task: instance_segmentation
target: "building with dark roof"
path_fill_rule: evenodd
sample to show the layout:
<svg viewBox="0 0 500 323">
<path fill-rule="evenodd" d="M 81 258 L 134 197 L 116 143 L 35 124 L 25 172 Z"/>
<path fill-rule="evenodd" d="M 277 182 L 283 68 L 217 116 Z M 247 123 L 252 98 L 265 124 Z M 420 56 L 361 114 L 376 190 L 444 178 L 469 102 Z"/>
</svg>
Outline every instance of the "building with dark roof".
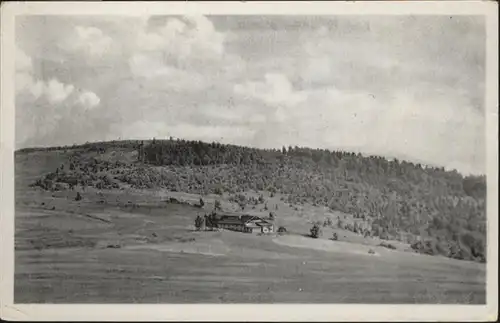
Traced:
<svg viewBox="0 0 500 323">
<path fill-rule="evenodd" d="M 230 215 L 226 214 L 221 216 L 217 222 L 217 226 L 218 228 L 247 233 L 270 233 L 274 232 L 274 224 L 261 218 L 256 216 L 246 215 Z"/>
</svg>

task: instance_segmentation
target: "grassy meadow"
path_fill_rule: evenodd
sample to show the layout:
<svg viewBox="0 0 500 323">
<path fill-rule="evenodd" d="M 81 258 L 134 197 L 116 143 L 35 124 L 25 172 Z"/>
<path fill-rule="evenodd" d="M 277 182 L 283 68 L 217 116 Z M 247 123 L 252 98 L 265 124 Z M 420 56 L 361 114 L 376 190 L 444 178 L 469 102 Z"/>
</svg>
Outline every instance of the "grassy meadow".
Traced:
<svg viewBox="0 0 500 323">
<path fill-rule="evenodd" d="M 408 242 L 362 235 L 335 225 L 322 227 L 323 235 L 316 240 L 308 236 L 311 226 L 328 218 L 345 223 L 363 222 L 352 214 L 312 202 L 292 203 L 284 193 L 250 189 L 236 193 L 255 201 L 262 195 L 264 203 L 248 204 L 242 212 L 265 216 L 272 211 L 276 216 L 276 226 L 286 226 L 287 234 L 257 235 L 226 231 L 195 231 L 194 218 L 214 210 L 215 201 L 219 201 L 223 210 L 242 211 L 234 192 L 204 192 L 198 193 L 161 187 L 138 187 L 122 181 L 115 187 L 101 187 L 94 185 L 44 189 L 32 184 L 73 158 L 70 150 L 35 150 L 16 153 L 15 166 L 16 183 L 15 246 L 15 303 L 370 303 L 399 304 L 406 303 L 485 304 L 485 263 L 415 253 Z M 136 159 L 136 152 L 124 152 L 116 149 L 115 153 L 106 155 L 110 162 L 123 161 L 129 165 Z M 99 154 L 90 152 L 78 155 L 82 158 Z M 202 208 L 195 207 L 201 197 L 205 203 Z M 394 249 L 385 248 L 381 243 L 390 244 Z M 339 240 L 330 240 L 334 232 Z M 76 200 L 78 192 L 83 199 Z"/>
</svg>

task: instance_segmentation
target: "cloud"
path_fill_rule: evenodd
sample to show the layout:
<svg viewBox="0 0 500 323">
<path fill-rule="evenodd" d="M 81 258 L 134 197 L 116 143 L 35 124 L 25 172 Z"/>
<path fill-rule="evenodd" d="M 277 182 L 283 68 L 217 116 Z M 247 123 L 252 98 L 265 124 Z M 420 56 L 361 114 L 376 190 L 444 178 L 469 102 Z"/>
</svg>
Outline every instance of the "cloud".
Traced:
<svg viewBox="0 0 500 323">
<path fill-rule="evenodd" d="M 179 123 L 189 124 L 193 127 L 209 127 L 214 129 L 218 126 L 227 126 L 230 122 L 239 123 L 244 109 L 233 91 L 233 82 L 244 80 L 244 63 L 239 56 L 226 50 L 226 42 L 228 34 L 217 31 L 210 20 L 202 16 L 186 17 L 153 17 L 137 30 L 130 42 L 134 44 L 125 55 L 130 74 L 126 81 L 117 86 L 116 91 L 107 106 L 120 106 L 120 119 L 133 119 L 140 118 L 145 123 L 151 123 L 150 129 L 155 129 L 157 120 L 167 121 L 174 119 Z M 114 120 L 116 124 L 113 131 L 121 133 L 118 129 L 125 126 L 121 121 Z M 132 136 L 142 133 L 135 127 L 127 132 Z M 130 93 L 134 93 L 132 100 L 120 100 L 121 96 L 131 96 Z M 255 117 L 251 120 L 256 120 L 260 117 Z M 137 111 L 136 106 L 142 107 Z M 182 134 L 186 131 L 179 129 Z M 191 135 L 196 132 L 187 132 Z M 231 118 L 230 112 L 234 112 Z"/>
<path fill-rule="evenodd" d="M 226 34 L 216 30 L 210 20 L 203 16 L 189 16 L 185 17 L 159 17 L 151 20 L 138 30 L 134 40 L 135 47 L 131 49 L 128 60 L 128 64 L 133 77 L 137 77 L 149 88 L 154 91 L 195 92 L 204 91 L 214 87 L 226 86 L 220 83 L 227 82 L 242 71 L 243 63 L 239 57 L 226 52 L 225 48 Z"/>
<path fill-rule="evenodd" d="M 253 125 L 265 123 L 266 119 L 264 114 L 260 113 L 252 106 L 243 104 L 236 107 L 232 104 L 227 104 L 221 105 L 213 104 L 209 104 L 203 105 L 203 109 L 200 109 L 200 113 L 207 124 L 213 123 L 215 120 L 219 124 L 238 126 L 239 124 L 246 125 Z"/>
<path fill-rule="evenodd" d="M 166 64 L 158 54 L 149 54 L 137 53 L 132 56 L 129 61 L 130 70 L 134 76 L 142 79 L 151 84 L 152 90 L 156 87 L 155 84 L 159 85 L 163 89 L 167 88 L 173 91 L 198 91 L 203 90 L 210 85 L 210 78 L 195 71 L 191 72 Z"/>
<path fill-rule="evenodd" d="M 32 60 L 24 51 L 19 48 L 16 48 L 16 91 L 19 95 L 24 92 L 24 94 L 31 94 L 35 100 L 43 96 L 47 98 L 52 103 L 63 101 L 73 92 L 74 87 L 70 85 L 65 85 L 54 79 L 52 79 L 48 82 L 38 80 L 34 80 Z"/>
<path fill-rule="evenodd" d="M 79 103 L 86 108 L 89 109 L 96 107 L 100 103 L 100 99 L 95 93 L 88 91 L 86 91 L 79 95 L 78 100 Z"/>
<path fill-rule="evenodd" d="M 182 19 L 174 18 L 169 18 L 162 25 L 146 28 L 137 35 L 137 50 L 146 53 L 161 53 L 164 60 L 165 64 L 182 68 L 191 69 L 195 67 L 199 67 L 200 63 L 219 60 L 222 56 L 224 52 L 224 34 L 215 30 L 211 22 L 206 17 L 200 16 L 189 16 Z"/>
<path fill-rule="evenodd" d="M 30 87 L 33 82 L 32 75 L 31 76 L 33 66 L 32 65 L 32 59 L 22 50 L 16 46 L 15 61 L 15 69 L 16 73 L 15 78 L 16 89 L 16 93 L 22 91 L 27 88 Z"/>
<path fill-rule="evenodd" d="M 25 52 L 20 49 L 20 48 L 16 47 L 15 60 L 15 64 L 16 72 L 23 72 L 28 71 L 26 72 L 31 72 L 32 68 L 32 61 L 31 57 L 27 56 Z"/>
<path fill-rule="evenodd" d="M 89 91 L 77 89 L 72 84 L 65 84 L 53 77 L 47 81 L 38 79 L 33 76 L 33 69 L 32 58 L 19 48 L 17 48 L 16 65 L 16 145 L 37 145 L 50 141 L 58 145 L 77 134 L 81 135 L 78 131 L 78 125 L 89 120 L 81 115 L 83 111 L 99 106 L 100 98 L 94 93 Z"/>
<path fill-rule="evenodd" d="M 56 103 L 61 102 L 67 99 L 74 90 L 74 85 L 66 85 L 52 78 L 48 83 L 44 83 L 39 80 L 35 85 L 36 98 L 43 94 L 47 98 L 50 103 Z"/>
<path fill-rule="evenodd" d="M 112 50 L 113 42 L 112 38 L 104 34 L 99 28 L 83 26 L 75 26 L 71 35 L 62 42 L 60 44 L 62 49 L 72 52 L 83 52 L 91 58 L 99 58 L 105 55 Z"/>
<path fill-rule="evenodd" d="M 263 81 L 251 81 L 244 84 L 235 84 L 234 89 L 235 93 L 248 97 L 254 97 L 260 99 L 266 103 L 271 104 L 275 104 L 294 105 L 306 99 L 300 92 L 296 92 L 292 89 L 292 85 L 285 75 L 276 73 L 265 73 Z"/>
</svg>

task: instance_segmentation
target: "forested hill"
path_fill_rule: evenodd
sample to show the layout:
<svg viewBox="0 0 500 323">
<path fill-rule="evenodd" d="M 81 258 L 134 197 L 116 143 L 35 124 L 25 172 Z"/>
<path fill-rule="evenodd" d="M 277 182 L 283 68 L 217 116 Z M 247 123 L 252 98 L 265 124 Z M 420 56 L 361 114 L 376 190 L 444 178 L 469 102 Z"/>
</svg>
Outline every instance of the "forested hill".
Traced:
<svg viewBox="0 0 500 323">
<path fill-rule="evenodd" d="M 267 150 L 215 143 L 179 140 L 153 140 L 148 142 L 130 141 L 92 143 L 73 148 L 104 154 L 111 149 L 128 149 L 136 151 L 134 161 L 125 166 L 119 162 L 106 164 L 106 169 L 111 170 L 112 178 L 106 177 L 106 183 L 114 181 L 128 183 L 135 187 L 151 188 L 162 187 L 172 190 L 201 194 L 229 192 L 233 193 L 251 190 L 264 190 L 285 194 L 291 204 L 310 203 L 352 214 L 356 217 L 368 221 L 371 225 L 370 235 L 388 239 L 407 240 L 418 251 L 431 254 L 439 254 L 454 258 L 486 261 L 486 176 L 463 176 L 458 172 L 374 156 L 366 156 L 346 152 L 294 147 Z M 87 166 L 82 164 L 65 171 L 86 173 Z M 93 185 L 92 180 L 82 180 L 82 185 Z M 75 158 L 75 163 L 84 163 Z"/>
</svg>

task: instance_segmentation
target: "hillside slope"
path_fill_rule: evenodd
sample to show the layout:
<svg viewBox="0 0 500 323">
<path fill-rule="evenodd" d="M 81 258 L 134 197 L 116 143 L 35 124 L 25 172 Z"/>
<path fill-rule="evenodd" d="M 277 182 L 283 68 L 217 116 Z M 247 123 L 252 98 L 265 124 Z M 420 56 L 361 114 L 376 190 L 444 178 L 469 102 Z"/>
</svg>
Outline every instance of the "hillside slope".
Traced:
<svg viewBox="0 0 500 323">
<path fill-rule="evenodd" d="M 66 157 L 65 161 L 51 172 L 36 180 L 33 185 L 52 190 L 77 189 L 91 186 L 101 189 L 117 189 L 123 186 L 152 189 L 161 187 L 173 191 L 192 193 L 203 195 L 228 193 L 234 195 L 243 209 L 249 202 L 238 193 L 252 191 L 267 191 L 272 194 L 279 193 L 286 197 L 286 202 L 295 205 L 307 203 L 326 206 L 331 209 L 351 214 L 369 224 L 368 229 L 341 222 L 331 224 L 362 235 L 407 242 L 418 252 L 443 255 L 448 257 L 486 262 L 486 178 L 473 176 L 465 177 L 458 173 L 407 162 L 345 152 L 293 147 L 271 150 L 266 150 L 215 143 L 179 140 L 153 141 L 143 142 L 131 141 L 92 143 L 74 147 L 56 147 L 45 149 Z M 16 152 L 21 155 L 37 149 L 26 149 Z"/>
</svg>

